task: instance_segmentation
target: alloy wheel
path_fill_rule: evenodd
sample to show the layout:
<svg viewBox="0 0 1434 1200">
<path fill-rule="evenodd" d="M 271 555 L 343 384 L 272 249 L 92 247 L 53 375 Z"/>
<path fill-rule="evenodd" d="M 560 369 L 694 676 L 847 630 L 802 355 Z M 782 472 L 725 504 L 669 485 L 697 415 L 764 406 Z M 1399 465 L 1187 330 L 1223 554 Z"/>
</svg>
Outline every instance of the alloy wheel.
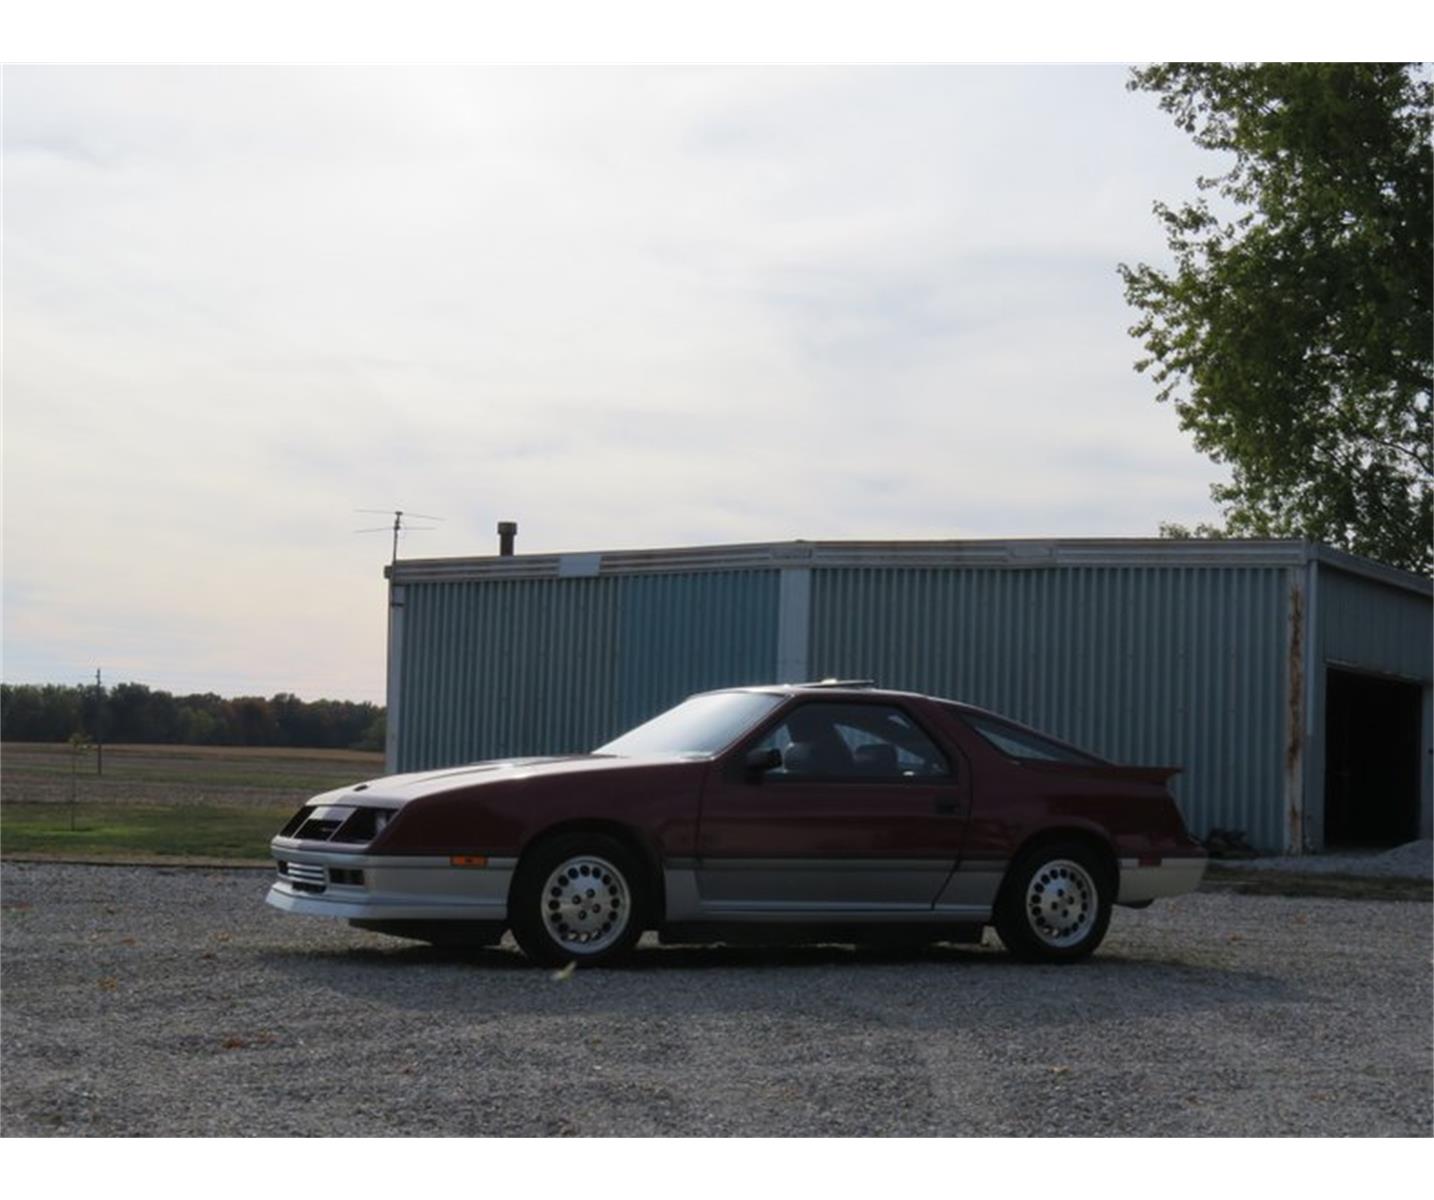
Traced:
<svg viewBox="0 0 1434 1200">
<path fill-rule="evenodd" d="M 1096 884 L 1085 867 L 1067 858 L 1047 862 L 1034 872 L 1026 891 L 1025 906 L 1031 930 L 1042 943 L 1055 948 L 1067 948 L 1079 943 L 1095 925 L 1099 909 Z"/>
<path fill-rule="evenodd" d="M 551 872 L 540 896 L 543 924 L 553 941 L 576 955 L 593 955 L 606 949 L 621 938 L 631 918 L 632 900 L 626 879 L 610 861 L 591 855 L 579 855 L 565 860 Z"/>
</svg>

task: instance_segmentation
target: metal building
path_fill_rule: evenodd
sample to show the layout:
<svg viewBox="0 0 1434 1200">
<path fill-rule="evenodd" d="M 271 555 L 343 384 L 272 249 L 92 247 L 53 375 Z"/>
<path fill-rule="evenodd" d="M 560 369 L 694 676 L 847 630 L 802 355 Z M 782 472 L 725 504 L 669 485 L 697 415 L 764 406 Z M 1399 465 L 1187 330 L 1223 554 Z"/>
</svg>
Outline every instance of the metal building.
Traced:
<svg viewBox="0 0 1434 1200">
<path fill-rule="evenodd" d="M 1299 852 L 1334 845 L 1391 844 L 1431 834 L 1431 583 L 1426 579 L 1304 541 L 1016 540 L 915 542 L 798 542 L 656 550 L 399 561 L 390 568 L 388 769 L 415 770 L 478 759 L 587 750 L 695 691 L 730 685 L 845 676 L 985 705 L 1120 762 L 1183 766 L 1174 788 L 1192 831 L 1241 830 L 1259 849 Z"/>
</svg>

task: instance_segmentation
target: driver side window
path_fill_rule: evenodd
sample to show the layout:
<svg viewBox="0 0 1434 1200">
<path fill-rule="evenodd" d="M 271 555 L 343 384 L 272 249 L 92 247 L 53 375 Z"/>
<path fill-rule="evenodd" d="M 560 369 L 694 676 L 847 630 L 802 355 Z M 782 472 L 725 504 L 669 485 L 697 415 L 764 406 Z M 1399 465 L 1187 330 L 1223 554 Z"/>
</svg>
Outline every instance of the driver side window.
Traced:
<svg viewBox="0 0 1434 1200">
<path fill-rule="evenodd" d="M 893 706 L 827 703 L 803 704 L 752 748 L 757 750 L 774 749 L 781 753 L 782 765 L 766 772 L 770 779 L 904 780 L 950 776 L 950 767 L 942 753 L 908 716 Z"/>
</svg>

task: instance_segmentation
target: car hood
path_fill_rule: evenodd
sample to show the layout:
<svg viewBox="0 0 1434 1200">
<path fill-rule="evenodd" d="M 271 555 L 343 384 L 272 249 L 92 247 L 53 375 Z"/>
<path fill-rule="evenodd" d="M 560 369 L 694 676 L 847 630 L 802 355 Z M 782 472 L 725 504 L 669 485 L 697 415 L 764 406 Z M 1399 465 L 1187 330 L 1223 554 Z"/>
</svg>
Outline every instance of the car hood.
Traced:
<svg viewBox="0 0 1434 1200">
<path fill-rule="evenodd" d="M 705 761 L 705 756 L 671 754 L 636 757 L 585 754 L 578 755 L 520 758 L 485 761 L 461 766 L 381 777 L 327 792 L 313 798 L 309 804 L 380 805 L 393 808 L 426 797 L 468 790 L 485 785 L 627 769 L 648 765 L 653 766 Z"/>
</svg>

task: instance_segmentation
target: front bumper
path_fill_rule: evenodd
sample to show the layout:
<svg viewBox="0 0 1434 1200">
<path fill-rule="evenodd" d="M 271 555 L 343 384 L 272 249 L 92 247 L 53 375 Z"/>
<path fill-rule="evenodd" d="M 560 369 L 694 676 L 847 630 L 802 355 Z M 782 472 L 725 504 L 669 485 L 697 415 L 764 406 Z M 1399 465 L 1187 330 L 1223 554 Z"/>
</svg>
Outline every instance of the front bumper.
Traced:
<svg viewBox="0 0 1434 1200">
<path fill-rule="evenodd" d="M 1139 903 L 1189 893 L 1197 888 L 1206 870 L 1208 858 L 1204 855 L 1185 857 L 1167 857 L 1154 864 L 1142 865 L 1139 859 L 1120 859 L 1120 882 L 1116 902 L 1124 904 Z"/>
<path fill-rule="evenodd" d="M 507 900 L 516 858 L 488 858 L 484 866 L 456 865 L 446 856 L 374 856 L 283 847 L 275 843 L 272 852 L 278 863 L 294 873 L 281 873 L 266 895 L 266 902 L 284 912 L 346 919 L 506 921 Z"/>
</svg>

